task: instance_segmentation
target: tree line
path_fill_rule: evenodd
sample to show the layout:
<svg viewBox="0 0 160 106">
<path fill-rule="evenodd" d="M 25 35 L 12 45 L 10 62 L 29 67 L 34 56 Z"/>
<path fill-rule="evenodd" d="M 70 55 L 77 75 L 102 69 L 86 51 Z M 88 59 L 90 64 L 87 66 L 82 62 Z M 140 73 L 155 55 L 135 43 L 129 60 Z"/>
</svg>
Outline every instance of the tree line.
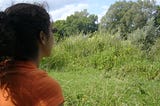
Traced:
<svg viewBox="0 0 160 106">
<path fill-rule="evenodd" d="M 159 37 L 159 33 L 160 29 L 159 24 L 160 26 L 160 6 L 156 4 L 156 0 L 146 0 L 128 1 L 124 0 L 122 1 L 120 0 L 111 5 L 107 11 L 106 9 L 106 13 L 102 18 L 100 22 L 98 22 L 98 16 L 94 14 L 89 14 L 86 9 L 82 11 L 78 12 L 75 12 L 72 16 L 68 16 L 66 20 L 59 20 L 54 22 L 54 27 L 58 30 L 55 34 L 58 40 L 59 40 L 65 37 L 73 35 L 77 35 L 79 33 L 83 33 L 81 34 L 87 35 L 88 33 L 101 32 L 113 34 L 113 35 L 118 33 L 121 38 L 125 40 L 131 38 L 129 37 L 134 35 L 131 33 L 142 30 L 139 36 L 141 36 L 144 34 L 143 38 L 142 37 L 137 37 L 139 38 L 137 42 L 141 41 L 143 39 L 143 44 L 147 43 L 152 44 L 157 37 Z"/>
</svg>

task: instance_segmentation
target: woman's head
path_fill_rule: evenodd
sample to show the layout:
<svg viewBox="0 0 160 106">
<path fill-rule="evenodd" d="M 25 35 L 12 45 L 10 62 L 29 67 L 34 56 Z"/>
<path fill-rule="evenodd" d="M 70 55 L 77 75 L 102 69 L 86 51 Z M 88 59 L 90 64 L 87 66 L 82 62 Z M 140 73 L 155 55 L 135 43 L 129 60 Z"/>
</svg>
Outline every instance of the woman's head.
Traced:
<svg viewBox="0 0 160 106">
<path fill-rule="evenodd" d="M 46 48 L 42 46 L 44 45 L 47 47 L 46 41 L 48 40 L 48 45 L 52 45 L 51 44 L 49 39 L 51 38 L 50 18 L 49 15 L 43 7 L 37 5 L 24 3 L 20 3 L 7 8 L 4 12 L 0 12 L 0 57 L 11 57 L 16 59 L 25 60 L 36 58 L 37 58 L 40 47 L 40 46 L 45 49 Z M 47 51 L 43 52 L 45 53 Z M 48 49 L 49 51 L 49 46 Z"/>
</svg>

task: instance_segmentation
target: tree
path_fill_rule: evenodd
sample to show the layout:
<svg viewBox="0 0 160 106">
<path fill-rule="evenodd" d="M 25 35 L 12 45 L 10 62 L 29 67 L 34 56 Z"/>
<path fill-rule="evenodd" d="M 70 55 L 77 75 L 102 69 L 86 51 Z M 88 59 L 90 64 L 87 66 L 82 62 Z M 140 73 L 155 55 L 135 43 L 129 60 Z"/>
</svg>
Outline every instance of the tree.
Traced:
<svg viewBox="0 0 160 106">
<path fill-rule="evenodd" d="M 144 27 L 146 25 L 147 21 L 153 17 L 153 14 L 155 10 L 156 5 L 155 4 L 155 0 L 139 0 L 136 2 L 128 1 L 128 2 L 124 0 L 125 1 L 119 1 L 112 5 L 111 6 L 105 15 L 104 17 L 103 15 L 100 25 L 100 30 L 104 30 L 109 32 L 113 34 L 119 32 L 121 37 L 127 39 L 128 32 L 129 33 L 130 33 L 139 28 L 140 29 Z"/>
<path fill-rule="evenodd" d="M 125 1 L 119 1 L 114 4 L 110 6 L 110 7 L 105 15 L 105 16 L 102 17 L 100 27 L 103 29 L 105 29 L 109 32 L 114 34 L 114 33 L 118 32 L 118 26 L 119 26 L 123 23 L 120 23 L 122 18 L 126 12 L 127 12 L 130 7 L 131 9 L 130 3 L 129 3 Z"/>
<path fill-rule="evenodd" d="M 56 28 L 57 32 L 56 30 L 56 34 L 55 32 L 54 34 L 56 41 L 58 41 L 66 36 L 67 36 L 66 31 L 66 26 L 65 22 L 66 24 L 65 20 L 59 20 L 53 23 L 53 27 Z"/>
<path fill-rule="evenodd" d="M 155 25 L 158 29 L 160 33 L 160 6 L 157 6 L 154 16 L 155 16 Z"/>
<path fill-rule="evenodd" d="M 85 8 L 84 10 L 80 12 L 76 12 L 72 15 L 68 17 L 67 18 L 66 22 L 68 26 L 72 26 L 73 30 L 72 28 L 72 33 L 70 34 L 74 34 L 78 32 L 79 33 L 81 32 L 85 34 L 94 32 L 98 30 L 98 26 L 97 22 L 98 18 L 97 16 L 93 14 L 89 15 L 89 14 Z"/>
<path fill-rule="evenodd" d="M 66 20 L 61 20 L 54 22 L 54 26 L 56 27 L 58 31 L 57 30 L 56 36 L 58 36 L 58 39 L 62 38 L 66 36 L 74 35 L 80 33 L 82 33 L 86 35 L 86 34 L 91 33 L 92 33 L 98 30 L 98 16 L 97 16 L 93 14 L 90 15 L 87 11 L 86 8 L 85 10 L 78 12 L 78 11 L 76 12 L 72 15 L 68 16 Z"/>
</svg>

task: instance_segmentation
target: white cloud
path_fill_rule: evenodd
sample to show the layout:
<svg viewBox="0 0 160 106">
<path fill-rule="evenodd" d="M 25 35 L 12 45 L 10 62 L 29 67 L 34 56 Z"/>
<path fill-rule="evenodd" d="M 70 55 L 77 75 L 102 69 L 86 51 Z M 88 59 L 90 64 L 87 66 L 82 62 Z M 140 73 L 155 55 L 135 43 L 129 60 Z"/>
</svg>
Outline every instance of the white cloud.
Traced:
<svg viewBox="0 0 160 106">
<path fill-rule="evenodd" d="M 101 18 L 105 15 L 109 8 L 109 6 L 102 6 L 102 10 L 104 10 L 99 14 L 98 15 L 98 22 L 100 22 Z"/>
<path fill-rule="evenodd" d="M 72 14 L 76 11 L 80 11 L 84 9 L 87 9 L 88 8 L 88 4 L 85 4 L 85 1 L 87 0 L 80 0 L 82 1 L 78 0 L 0 0 L 0 11 L 4 11 L 5 9 L 13 4 L 25 2 L 26 4 L 26 2 L 29 3 L 35 3 L 33 2 L 40 3 L 44 3 L 46 2 L 48 4 L 49 8 L 49 12 L 53 20 L 56 21 L 54 20 L 64 19 L 68 16 Z"/>
<path fill-rule="evenodd" d="M 160 0 L 156 0 L 156 2 L 159 6 L 160 4 Z"/>
<path fill-rule="evenodd" d="M 13 4 L 20 3 L 24 2 L 22 3 L 35 3 L 33 2 L 41 3 L 46 1 L 44 0 L 0 0 L 0 10 L 4 10 L 8 7 L 12 5 Z"/>
<path fill-rule="evenodd" d="M 76 4 L 81 3 L 85 3 L 86 0 L 46 0 L 48 4 L 49 4 L 51 9 L 59 9 L 67 5 Z"/>
<path fill-rule="evenodd" d="M 62 8 L 51 11 L 50 14 L 53 20 L 54 21 L 59 20 L 63 20 L 67 18 L 65 17 L 72 15 L 70 14 L 74 14 L 75 11 L 80 11 L 84 9 L 87 9 L 88 8 L 88 4 L 69 4 L 71 5 L 67 5 Z"/>
</svg>

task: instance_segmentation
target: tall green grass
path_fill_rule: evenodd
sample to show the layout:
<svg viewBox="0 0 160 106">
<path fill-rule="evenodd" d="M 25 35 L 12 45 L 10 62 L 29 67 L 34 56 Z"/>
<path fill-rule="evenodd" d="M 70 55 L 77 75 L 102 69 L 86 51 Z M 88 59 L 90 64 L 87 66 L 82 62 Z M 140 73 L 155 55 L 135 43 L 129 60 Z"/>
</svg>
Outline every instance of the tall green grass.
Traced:
<svg viewBox="0 0 160 106">
<path fill-rule="evenodd" d="M 158 51 L 156 48 L 158 48 L 158 40 L 156 45 L 152 49 L 149 54 L 147 54 L 139 49 L 138 46 L 134 45 L 129 41 L 122 41 L 118 36 L 112 36 L 108 34 L 98 34 L 98 33 L 91 36 L 74 36 L 67 38 L 63 41 L 60 42 L 55 45 L 52 56 L 48 58 L 44 58 L 42 61 L 41 67 L 49 71 L 49 74 L 59 81 L 62 87 L 64 93 L 65 99 L 65 106 L 158 106 L 160 103 L 160 67 Z M 157 54 L 155 57 L 155 53 Z"/>
</svg>

